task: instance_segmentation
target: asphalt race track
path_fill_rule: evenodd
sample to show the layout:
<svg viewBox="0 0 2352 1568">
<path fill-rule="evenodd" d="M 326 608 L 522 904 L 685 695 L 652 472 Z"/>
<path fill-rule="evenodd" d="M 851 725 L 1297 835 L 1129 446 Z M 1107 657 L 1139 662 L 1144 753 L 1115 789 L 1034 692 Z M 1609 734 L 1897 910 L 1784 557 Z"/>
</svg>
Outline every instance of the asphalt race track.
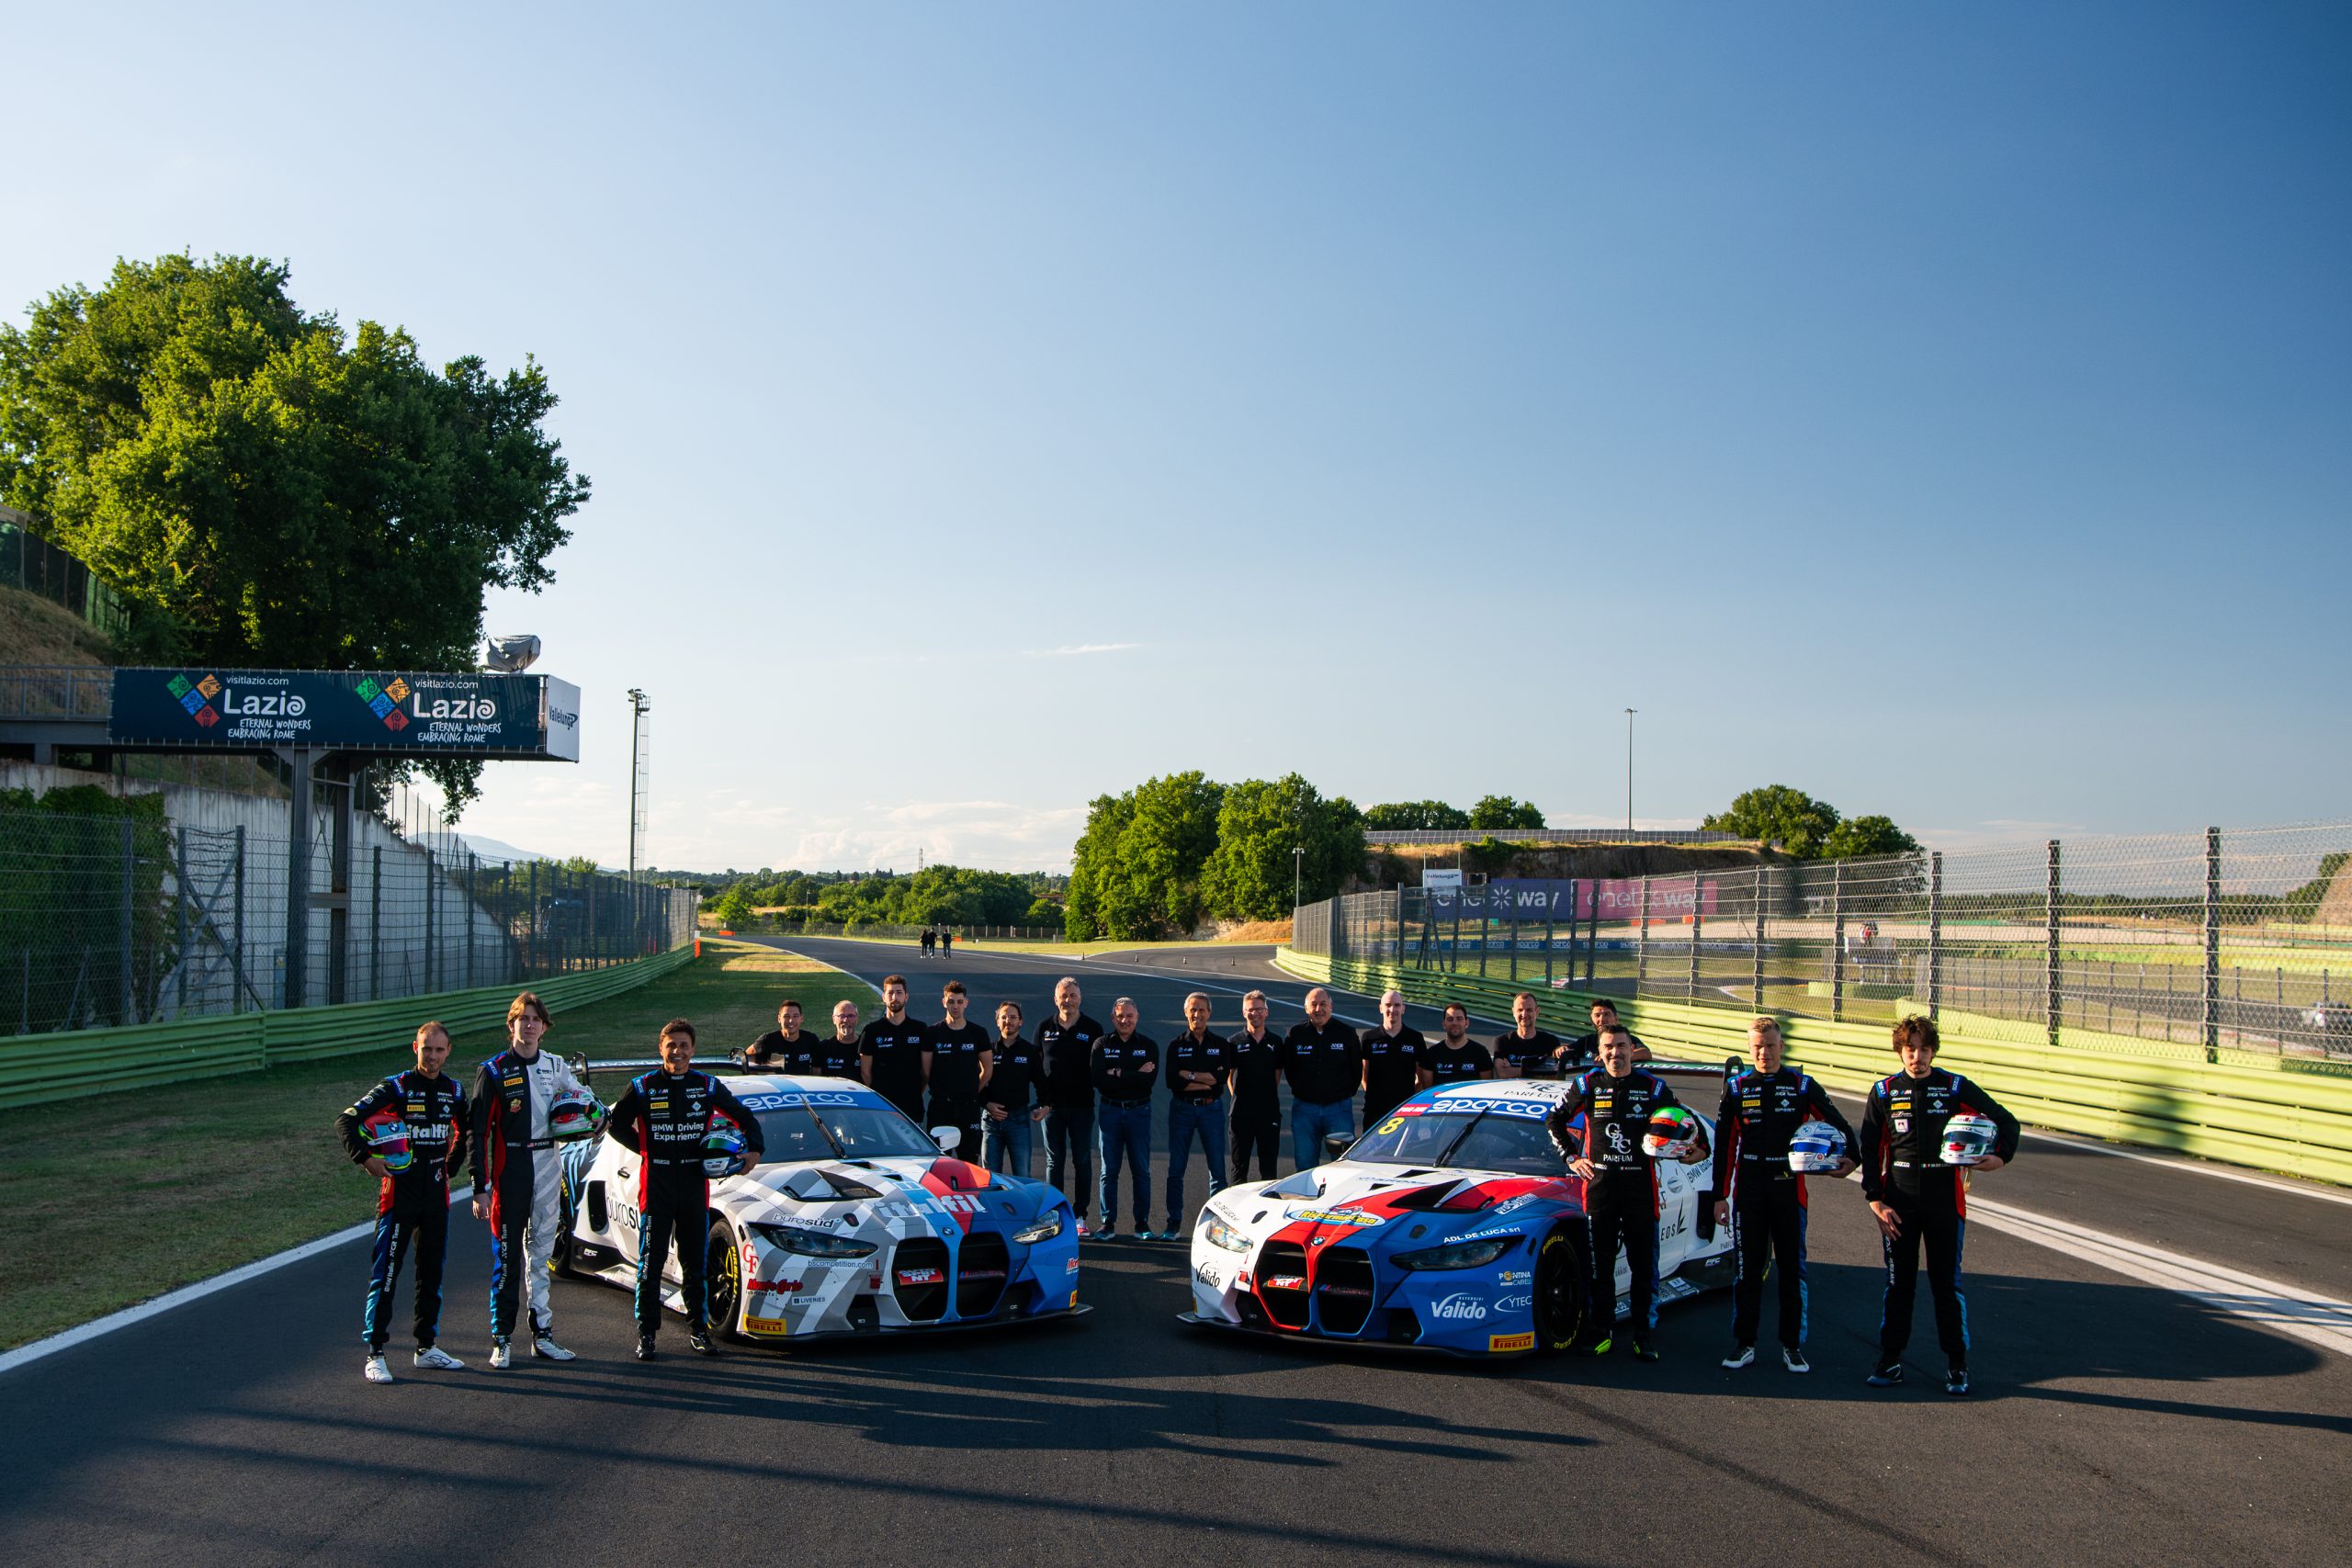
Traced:
<svg viewBox="0 0 2352 1568">
<path fill-rule="evenodd" d="M 367 1257 L 357 1241 L 0 1375 L 0 1561 L 667 1563 L 2109 1563 L 2352 1562 L 2352 1356 L 1979 1222 L 1966 1254 L 1977 1396 L 1944 1398 L 1924 1285 L 1905 1389 L 1864 1388 L 1879 1313 L 1879 1247 L 1856 1186 L 1818 1189 L 1812 1224 L 1812 1376 L 1789 1375 L 1772 1359 L 1726 1373 L 1727 1294 L 1665 1310 L 1661 1364 L 1537 1359 L 1494 1366 L 1267 1344 L 1183 1328 L 1185 1247 L 1115 1241 L 1087 1247 L 1083 1322 L 1001 1333 L 693 1359 L 672 1318 L 658 1363 L 632 1363 L 628 1298 L 605 1286 L 556 1282 L 559 1330 L 581 1360 L 486 1371 L 487 1239 L 477 1222 L 454 1214 L 443 1343 L 473 1370 L 414 1374 L 396 1336 L 392 1388 L 362 1382 L 356 1325 Z M 2342 1301 L 2352 1296 L 2352 1203 L 2030 1137 L 2017 1165 L 1979 1183 L 1981 1199 Z M 1154 1039 L 1174 1033 L 1184 992 L 1212 988 L 1220 1030 L 1238 1028 L 1238 991 L 1262 984 L 1286 1028 L 1303 989 L 1250 954 L 1116 955 L 1080 964 L 959 952 L 950 962 L 858 942 L 787 943 L 864 976 L 909 973 L 918 1017 L 934 1017 L 938 981 L 964 978 L 978 1015 L 1008 995 L 1037 1020 L 1057 976 L 1080 974 L 1092 1016 L 1132 995 Z M 127 1213 L 122 1245 L 167 1247 Z M 812 1020 L 835 998 L 801 987 Z M 1343 997 L 1341 1015 L 1369 1020 L 1368 1000 Z"/>
</svg>

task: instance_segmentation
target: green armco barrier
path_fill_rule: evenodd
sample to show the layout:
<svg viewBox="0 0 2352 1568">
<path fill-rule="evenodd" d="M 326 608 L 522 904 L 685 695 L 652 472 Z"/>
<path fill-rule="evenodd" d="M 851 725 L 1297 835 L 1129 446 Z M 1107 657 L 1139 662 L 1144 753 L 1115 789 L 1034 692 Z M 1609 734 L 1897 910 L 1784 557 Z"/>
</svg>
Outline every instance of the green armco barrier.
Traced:
<svg viewBox="0 0 2352 1568">
<path fill-rule="evenodd" d="M 1973 1016 L 1946 1010 L 1939 1018 L 1940 1061 L 1981 1083 L 2020 1118 L 2041 1127 L 2352 1186 L 2352 1077 L 2330 1072 L 2329 1065 L 2227 1050 L 2220 1062 L 2206 1062 L 2201 1049 L 2078 1029 L 2061 1029 L 2058 1046 L 2018 1042 L 2014 1023 L 1990 1040 L 1976 1032 Z M 1393 987 L 1425 1006 L 1459 999 L 1500 1017 L 1516 990 L 1532 990 L 1546 1024 L 1583 1029 L 1591 995 L 1545 986 L 1329 958 L 1283 948 L 1276 964 L 1299 977 L 1370 994 Z M 1885 1026 L 1794 1017 L 1781 1019 L 1791 1057 L 1830 1087 L 1857 1094 L 1897 1067 Z M 1625 1021 L 1662 1054 L 1705 1059 L 1746 1055 L 1747 1010 L 1611 998 Z"/>
<path fill-rule="evenodd" d="M 424 1019 L 439 1018 L 455 1034 L 499 1026 L 515 993 L 534 989 L 555 1013 L 622 994 L 694 961 L 690 945 L 637 961 L 541 980 L 361 1003 L 195 1018 L 166 1022 L 0 1039 L 0 1110 L 154 1085 L 256 1071 L 275 1064 L 314 1060 L 357 1051 L 389 1049 L 403 1043 Z"/>
</svg>

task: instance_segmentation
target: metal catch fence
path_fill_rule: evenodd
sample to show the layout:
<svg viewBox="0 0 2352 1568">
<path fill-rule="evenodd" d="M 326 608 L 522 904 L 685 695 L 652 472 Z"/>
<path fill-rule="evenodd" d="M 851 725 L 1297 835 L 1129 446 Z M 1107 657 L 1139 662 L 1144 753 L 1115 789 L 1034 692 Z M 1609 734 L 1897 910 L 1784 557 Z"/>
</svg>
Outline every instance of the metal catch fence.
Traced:
<svg viewBox="0 0 2352 1568">
<path fill-rule="evenodd" d="M 2064 1030 L 2120 1038 L 2352 1061 L 2352 822 L 2154 837 L 2052 840 L 2041 844 L 1611 879 L 1498 879 L 1457 890 L 1413 888 L 1339 897 L 1295 911 L 1294 946 L 1303 952 L 1623 996 L 1842 1020 L 1890 1021 L 1905 1010 L 1962 1016 L 1985 1038 L 2059 1043 Z"/>
<path fill-rule="evenodd" d="M 443 829 L 413 836 L 376 816 L 358 816 L 346 888 L 317 897 L 300 927 L 306 994 L 288 997 L 288 943 L 296 939 L 287 907 L 290 857 L 308 852 L 322 869 L 330 850 L 322 840 L 302 846 L 243 827 L 206 828 L 142 816 L 77 817 L 34 809 L 0 808 L 0 1030 L 23 1034 L 320 1003 L 366 1001 L 496 984 L 522 984 L 618 964 L 692 942 L 696 896 L 552 861 L 487 862 Z"/>
</svg>

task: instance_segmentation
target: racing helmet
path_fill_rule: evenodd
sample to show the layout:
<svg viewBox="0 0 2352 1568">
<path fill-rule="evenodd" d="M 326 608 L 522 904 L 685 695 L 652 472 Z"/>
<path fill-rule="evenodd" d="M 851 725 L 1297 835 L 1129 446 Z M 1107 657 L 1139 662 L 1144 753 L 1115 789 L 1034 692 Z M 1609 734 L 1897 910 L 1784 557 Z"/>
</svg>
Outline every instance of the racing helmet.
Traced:
<svg viewBox="0 0 2352 1568">
<path fill-rule="evenodd" d="M 747 1145 L 740 1131 L 729 1122 L 721 1121 L 714 1123 L 703 1139 L 703 1168 L 707 1177 L 718 1179 L 734 1173 Z"/>
<path fill-rule="evenodd" d="M 1702 1131 L 1689 1111 L 1678 1106 L 1668 1106 L 1657 1111 L 1648 1122 L 1642 1146 L 1645 1154 L 1657 1158 L 1681 1159 L 1702 1145 Z"/>
<path fill-rule="evenodd" d="M 1974 1112 L 1962 1112 L 1951 1116 L 1946 1122 L 1940 1145 L 1941 1158 L 1946 1165 L 1973 1168 L 1993 1152 L 1998 1138 L 1998 1128 L 1991 1119 Z"/>
<path fill-rule="evenodd" d="M 365 1120 L 361 1126 L 372 1156 L 383 1159 L 389 1169 L 396 1172 L 406 1171 L 413 1161 L 404 1122 L 397 1111 L 387 1107 Z"/>
<path fill-rule="evenodd" d="M 1788 1156 L 1789 1168 L 1797 1174 L 1823 1174 L 1833 1172 L 1847 1156 L 1847 1141 L 1843 1134 L 1826 1121 L 1812 1120 L 1800 1125 L 1792 1137 Z"/>
<path fill-rule="evenodd" d="M 548 1134 L 557 1142 L 565 1142 L 593 1136 L 601 1130 L 605 1119 L 605 1109 L 591 1092 L 583 1089 L 563 1091 L 553 1098 L 548 1111 Z"/>
</svg>

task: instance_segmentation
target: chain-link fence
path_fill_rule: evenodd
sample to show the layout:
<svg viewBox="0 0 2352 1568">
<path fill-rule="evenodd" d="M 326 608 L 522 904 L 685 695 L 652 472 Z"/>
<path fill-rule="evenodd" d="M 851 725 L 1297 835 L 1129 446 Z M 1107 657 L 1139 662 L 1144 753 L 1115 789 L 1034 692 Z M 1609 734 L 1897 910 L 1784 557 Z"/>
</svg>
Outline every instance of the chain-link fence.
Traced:
<svg viewBox="0 0 2352 1568">
<path fill-rule="evenodd" d="M 1294 945 L 1300 951 L 1620 996 L 1890 1023 L 1904 1010 L 1964 1016 L 1984 1037 L 2062 1043 L 2062 1032 L 2352 1061 L 2352 823 L 2145 838 L 2078 839 L 2013 847 L 1614 879 L 1498 879 L 1459 890 L 1413 888 L 1337 898 L 1296 911 Z"/>
<path fill-rule="evenodd" d="M 692 942 L 697 897 L 689 891 L 648 886 L 576 863 L 485 861 L 436 821 L 430 829 L 356 813 L 342 875 L 325 832 L 303 846 L 246 826 L 201 827 L 151 812 L 90 818 L 0 806 L 0 1031 L 32 1033 L 311 1003 L 353 1002 L 537 980 L 618 964 Z M 289 874 L 296 852 L 311 856 L 309 910 L 289 919 Z M 288 944 L 302 942 L 303 995 L 288 997 Z"/>
<path fill-rule="evenodd" d="M 901 940 L 917 944 L 925 928 L 920 925 L 861 920 L 840 922 L 786 919 L 773 915 L 757 914 L 727 929 L 739 933 L 851 937 L 882 940 Z M 1059 942 L 1064 935 L 1062 929 L 987 925 L 942 925 L 927 928 L 934 932 L 952 932 L 956 942 L 983 941 Z M 702 920 L 707 929 L 715 924 L 707 910 Z"/>
</svg>

